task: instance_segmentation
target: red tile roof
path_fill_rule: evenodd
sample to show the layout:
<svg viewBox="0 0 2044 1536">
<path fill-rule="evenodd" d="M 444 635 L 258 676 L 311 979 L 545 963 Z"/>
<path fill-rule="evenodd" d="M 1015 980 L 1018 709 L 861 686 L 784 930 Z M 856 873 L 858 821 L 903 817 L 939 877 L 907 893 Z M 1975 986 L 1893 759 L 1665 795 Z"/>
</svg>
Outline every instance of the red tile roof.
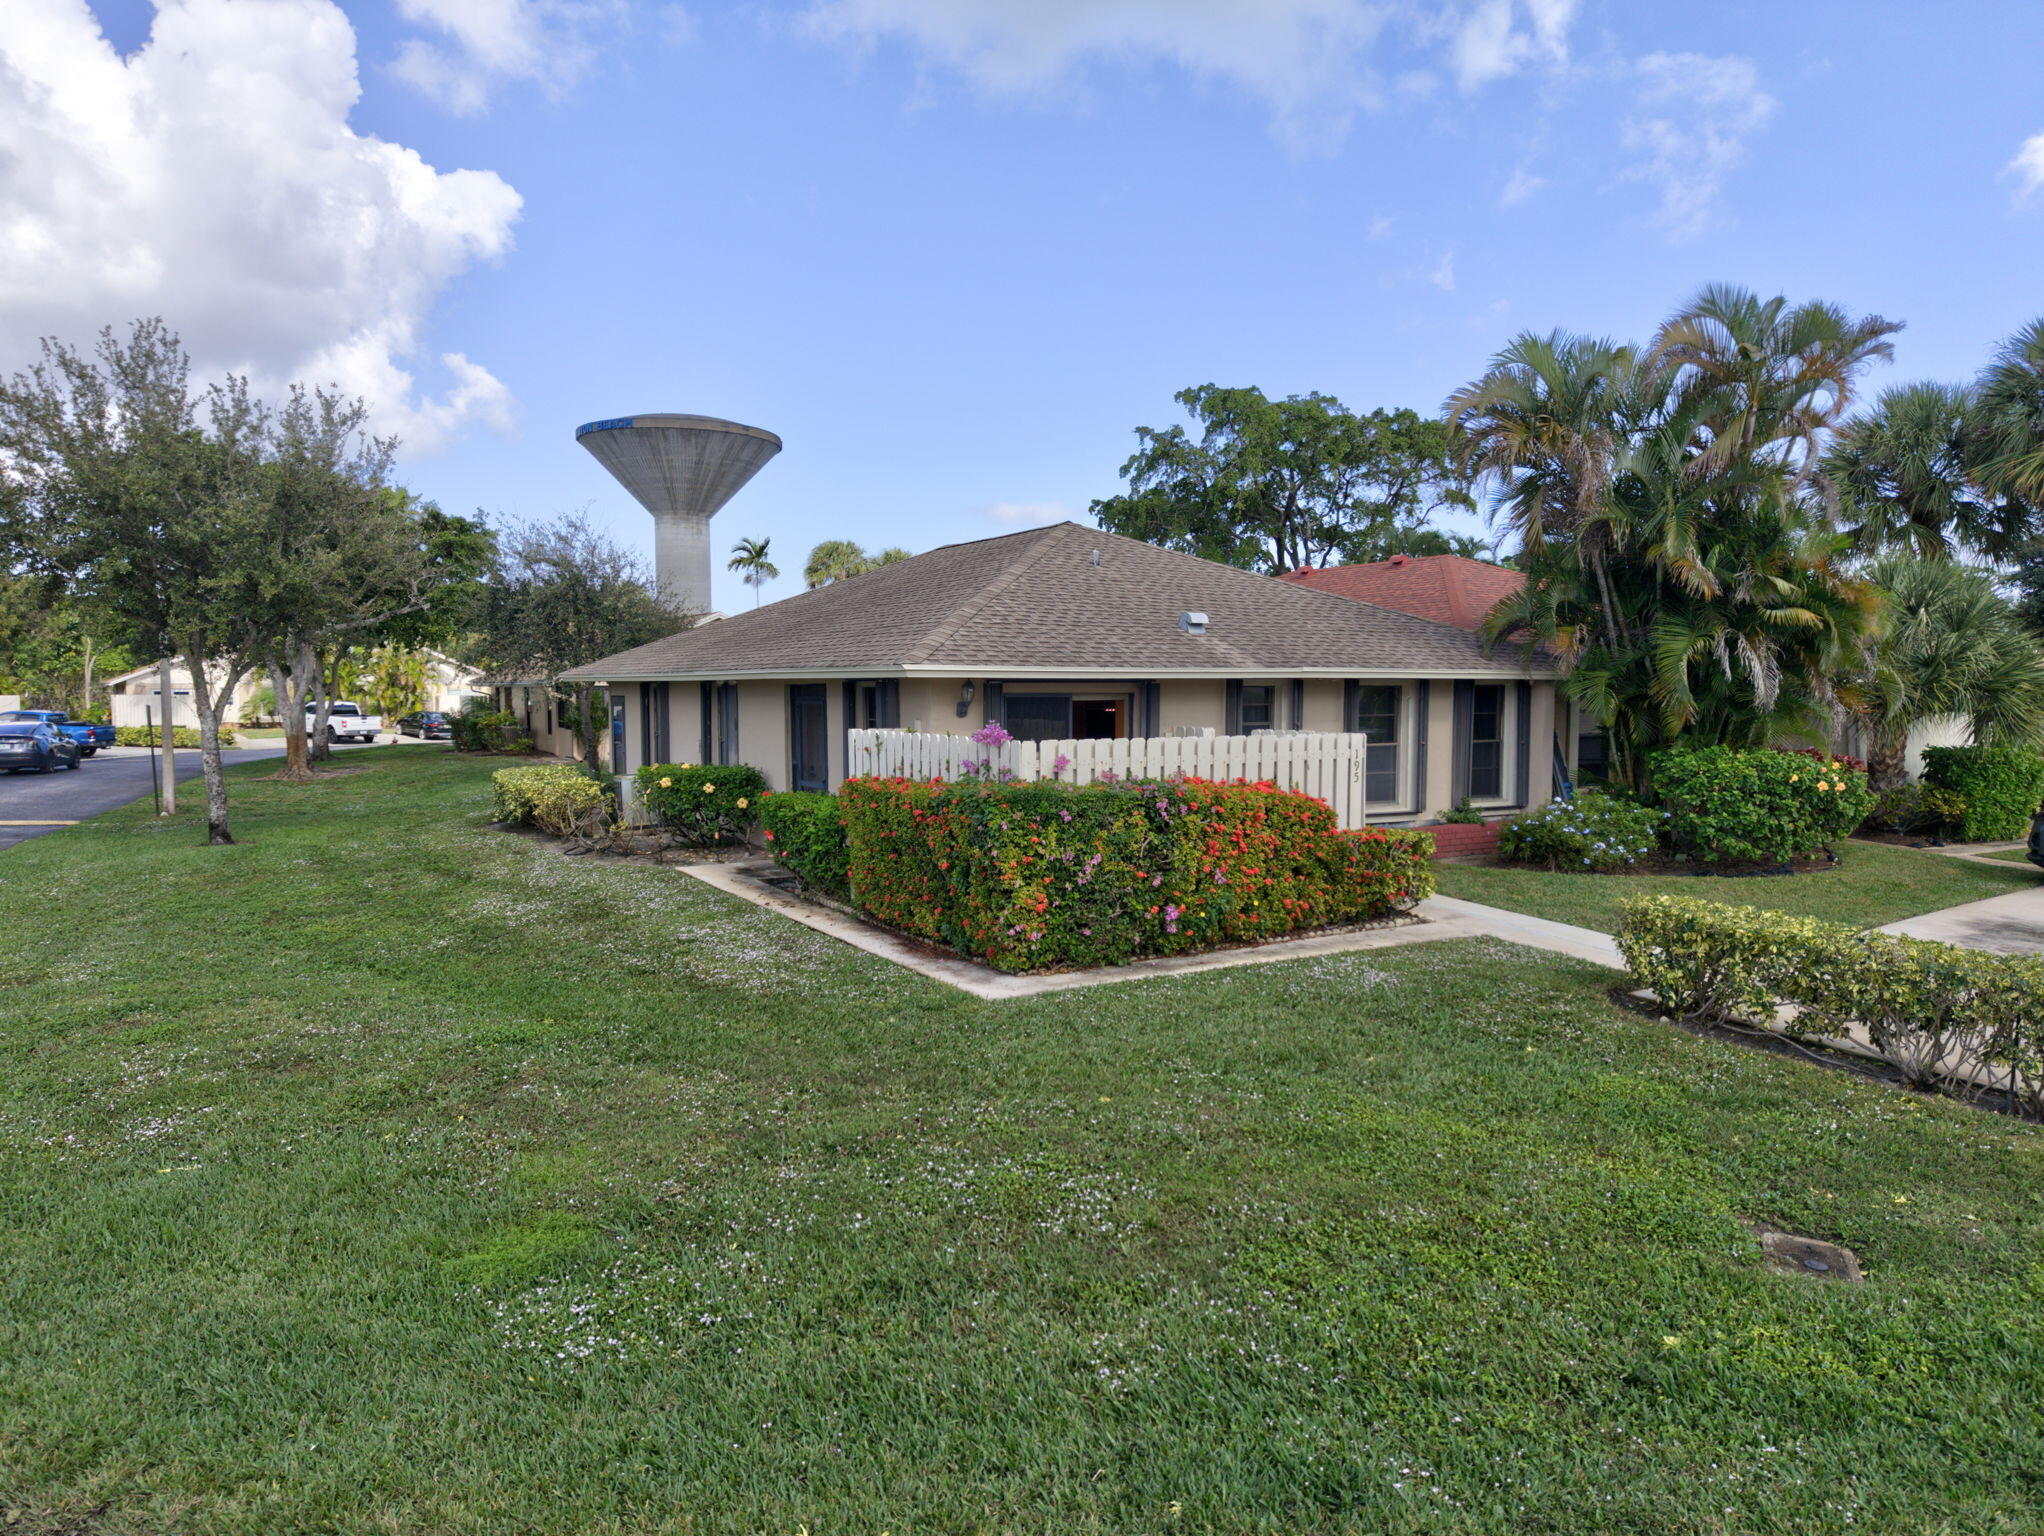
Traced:
<svg viewBox="0 0 2044 1536">
<path fill-rule="evenodd" d="M 1380 562 L 1300 570 L 1284 574 L 1282 580 L 1476 632 L 1495 603 L 1521 590 L 1521 572 L 1454 554 L 1422 556 L 1397 555 Z"/>
</svg>

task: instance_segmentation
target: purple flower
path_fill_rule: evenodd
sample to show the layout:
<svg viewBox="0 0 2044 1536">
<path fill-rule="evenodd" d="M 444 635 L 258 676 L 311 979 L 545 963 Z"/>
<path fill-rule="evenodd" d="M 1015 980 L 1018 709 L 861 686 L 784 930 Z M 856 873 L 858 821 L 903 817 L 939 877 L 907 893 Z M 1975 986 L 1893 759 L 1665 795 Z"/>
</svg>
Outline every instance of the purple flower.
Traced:
<svg viewBox="0 0 2044 1536">
<path fill-rule="evenodd" d="M 1011 734 L 997 722 L 988 722 L 979 730 L 973 733 L 970 739 L 980 745 L 990 747 L 1004 745 L 1013 740 Z"/>
</svg>

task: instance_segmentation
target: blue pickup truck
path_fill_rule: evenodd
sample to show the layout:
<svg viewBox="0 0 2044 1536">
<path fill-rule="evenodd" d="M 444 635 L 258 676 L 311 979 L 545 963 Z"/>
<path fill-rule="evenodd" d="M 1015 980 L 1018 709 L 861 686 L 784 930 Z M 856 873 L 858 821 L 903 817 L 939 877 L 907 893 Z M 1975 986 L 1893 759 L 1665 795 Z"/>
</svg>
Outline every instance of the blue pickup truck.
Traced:
<svg viewBox="0 0 2044 1536">
<path fill-rule="evenodd" d="M 65 711 L 19 709 L 0 713 L 0 723 L 38 723 L 50 725 L 78 745 L 81 756 L 89 757 L 102 747 L 111 747 L 116 743 L 114 726 L 71 721 Z"/>
</svg>

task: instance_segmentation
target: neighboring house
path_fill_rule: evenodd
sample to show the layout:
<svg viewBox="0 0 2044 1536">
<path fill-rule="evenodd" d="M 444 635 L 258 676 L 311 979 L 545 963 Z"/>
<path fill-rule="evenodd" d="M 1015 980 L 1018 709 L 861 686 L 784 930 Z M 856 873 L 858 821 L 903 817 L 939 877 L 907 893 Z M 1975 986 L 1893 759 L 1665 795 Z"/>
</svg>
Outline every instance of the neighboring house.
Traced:
<svg viewBox="0 0 2044 1536">
<path fill-rule="evenodd" d="M 105 680 L 112 722 L 116 727 L 142 727 L 145 723 L 145 710 L 160 724 L 162 711 L 158 700 L 159 664 L 153 663 Z M 456 713 L 467 699 L 481 691 L 480 673 L 474 668 L 436 651 L 426 650 L 428 664 L 422 709 Z M 171 666 L 174 724 L 197 728 L 198 719 L 191 693 L 191 673 L 184 663 L 176 660 Z M 270 684 L 267 672 L 255 671 L 243 676 L 223 711 L 223 724 L 238 725 L 254 697 Z"/>
<path fill-rule="evenodd" d="M 1549 658 L 1506 645 L 1491 652 L 1468 630 L 1067 523 L 949 546 L 568 671 L 564 678 L 608 685 L 621 771 L 660 761 L 751 763 L 777 788 L 832 789 L 846 777 L 848 729 L 888 727 L 965 735 L 994 720 L 1018 737 L 1042 740 L 1271 730 L 1366 731 L 1371 737 L 1366 774 L 1374 818 L 1423 821 L 1467 797 L 1496 814 L 1547 801 L 1553 780 L 1554 668 Z"/>
<path fill-rule="evenodd" d="M 488 681 L 485 685 L 496 708 L 516 715 L 521 731 L 532 739 L 537 750 L 568 760 L 578 760 L 581 756 L 581 746 L 570 720 L 562 717 L 552 688 L 544 678 Z M 608 740 L 599 737 L 599 760 L 608 757 Z"/>
</svg>

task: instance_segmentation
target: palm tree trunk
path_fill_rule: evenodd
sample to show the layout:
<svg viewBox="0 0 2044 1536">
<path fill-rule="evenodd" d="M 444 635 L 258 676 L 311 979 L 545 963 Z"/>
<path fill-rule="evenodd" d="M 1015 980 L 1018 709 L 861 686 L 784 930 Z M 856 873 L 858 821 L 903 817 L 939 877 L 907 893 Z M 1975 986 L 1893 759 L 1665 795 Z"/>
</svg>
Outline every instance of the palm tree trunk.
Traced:
<svg viewBox="0 0 2044 1536">
<path fill-rule="evenodd" d="M 1882 725 L 1871 730 L 1868 746 L 1868 770 L 1871 787 L 1878 791 L 1895 787 L 1905 782 L 1907 753 L 1907 730 Z"/>
</svg>

